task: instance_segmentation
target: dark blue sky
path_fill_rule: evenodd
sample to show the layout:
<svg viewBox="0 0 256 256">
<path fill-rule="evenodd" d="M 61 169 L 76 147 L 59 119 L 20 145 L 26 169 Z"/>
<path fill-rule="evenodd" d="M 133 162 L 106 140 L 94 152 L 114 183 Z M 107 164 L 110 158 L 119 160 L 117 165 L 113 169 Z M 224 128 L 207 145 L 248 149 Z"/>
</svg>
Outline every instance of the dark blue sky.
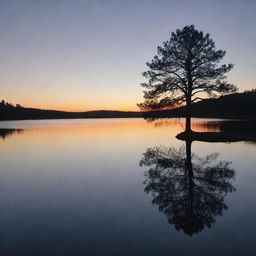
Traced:
<svg viewBox="0 0 256 256">
<path fill-rule="evenodd" d="M 142 89 L 139 84 L 144 81 L 141 73 L 146 69 L 145 62 L 151 60 L 156 51 L 157 46 L 169 38 L 171 32 L 186 25 L 194 24 L 196 28 L 209 33 L 215 42 L 217 47 L 228 51 L 224 61 L 234 63 L 236 67 L 229 73 L 229 81 L 239 86 L 241 90 L 256 88 L 256 76 L 255 72 L 256 62 L 256 0 L 237 0 L 186 0 L 153 0 L 125 0 L 90 0 L 0 0 L 0 80 L 1 98 L 9 101 L 27 106 L 72 110 L 101 109 L 136 109 L 136 103 L 142 101 Z"/>
</svg>

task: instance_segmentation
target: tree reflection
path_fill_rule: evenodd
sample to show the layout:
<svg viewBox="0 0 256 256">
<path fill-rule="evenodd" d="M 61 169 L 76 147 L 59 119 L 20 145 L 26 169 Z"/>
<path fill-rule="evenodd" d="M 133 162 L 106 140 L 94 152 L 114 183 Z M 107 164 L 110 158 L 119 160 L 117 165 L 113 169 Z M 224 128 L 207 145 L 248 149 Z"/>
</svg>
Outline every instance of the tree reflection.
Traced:
<svg viewBox="0 0 256 256">
<path fill-rule="evenodd" d="M 213 153 L 202 158 L 192 153 L 191 152 L 191 141 L 187 140 L 186 147 L 177 148 L 171 147 L 170 148 L 160 147 L 148 148 L 140 162 L 140 166 L 147 166 L 151 168 L 145 172 L 146 180 L 144 181 L 145 185 L 145 192 L 152 193 L 153 197 L 152 204 L 158 205 L 159 211 L 164 213 L 167 217 L 170 224 L 174 224 L 177 230 L 183 230 L 187 235 L 191 236 L 202 231 L 206 227 L 210 228 L 217 216 L 222 215 L 223 211 L 227 209 L 224 199 L 226 194 L 235 190 L 230 181 L 235 176 L 235 172 L 230 166 L 229 162 L 218 160 L 218 153 Z"/>
</svg>

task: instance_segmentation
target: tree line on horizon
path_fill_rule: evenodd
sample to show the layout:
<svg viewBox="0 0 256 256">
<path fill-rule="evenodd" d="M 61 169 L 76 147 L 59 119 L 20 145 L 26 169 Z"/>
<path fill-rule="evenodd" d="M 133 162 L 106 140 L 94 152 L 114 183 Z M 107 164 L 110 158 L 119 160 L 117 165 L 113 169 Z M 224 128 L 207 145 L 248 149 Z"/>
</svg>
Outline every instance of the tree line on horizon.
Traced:
<svg viewBox="0 0 256 256">
<path fill-rule="evenodd" d="M 256 119 L 256 88 L 251 90 L 247 90 L 241 93 L 235 93 L 218 97 L 219 98 L 215 98 L 205 99 L 192 104 L 191 107 L 191 116 L 194 117 L 222 118 L 226 118 L 228 119 L 232 118 L 249 119 Z M 181 106 L 173 109 L 163 110 L 144 112 L 144 117 L 149 119 L 153 119 L 173 117 L 186 117 L 186 106 Z"/>
<path fill-rule="evenodd" d="M 68 112 L 52 110 L 45 110 L 33 108 L 26 108 L 18 104 L 14 105 L 3 100 L 0 103 L 0 120 L 13 120 L 36 119 L 50 119 L 73 118 L 127 118 L 142 117 L 150 119 L 180 117 L 185 117 L 186 113 L 186 107 L 184 106 L 167 110 L 163 110 L 139 112 L 108 111 L 99 111 L 77 112 Z M 241 93 L 235 93 L 227 95 L 214 99 L 207 99 L 192 104 L 191 109 L 191 113 L 192 117 L 227 118 L 249 118 L 256 119 L 256 88 L 251 90 L 248 90 Z"/>
<path fill-rule="evenodd" d="M 11 120 L 44 119 L 62 119 L 85 118 L 125 118 L 138 117 L 142 117 L 142 113 L 138 112 L 118 111 L 99 110 L 82 112 L 72 112 L 53 110 L 46 110 L 34 108 L 28 108 L 24 107 L 19 104 L 14 105 L 14 104 L 6 102 L 3 99 L 0 103 L 0 120 Z"/>
</svg>

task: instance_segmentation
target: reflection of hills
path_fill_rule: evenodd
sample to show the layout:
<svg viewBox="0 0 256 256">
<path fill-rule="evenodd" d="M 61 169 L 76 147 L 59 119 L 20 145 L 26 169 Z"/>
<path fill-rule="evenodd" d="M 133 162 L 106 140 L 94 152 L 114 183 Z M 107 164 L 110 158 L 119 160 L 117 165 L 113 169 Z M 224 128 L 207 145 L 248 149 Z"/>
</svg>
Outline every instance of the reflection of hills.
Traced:
<svg viewBox="0 0 256 256">
<path fill-rule="evenodd" d="M 199 141 L 212 142 L 232 142 L 241 141 L 256 142 L 256 120 L 235 120 L 207 121 L 203 121 L 193 120 L 192 125 L 192 130 L 197 131 L 188 134 L 184 132 L 177 135 L 177 138 L 181 140 L 186 140 L 188 139 L 193 141 L 195 140 Z M 156 119 L 154 120 L 148 120 L 148 122 L 152 122 L 157 127 L 172 125 L 176 125 L 178 124 L 183 125 L 182 120 L 168 119 Z"/>
<path fill-rule="evenodd" d="M 220 132 L 232 132 L 243 133 L 247 132 L 251 133 L 255 133 L 256 125 L 256 121 L 252 120 L 222 120 L 220 121 L 213 121 L 199 122 L 198 126 L 201 127 L 205 127 L 209 130 L 218 128 Z"/>
<path fill-rule="evenodd" d="M 202 158 L 192 153 L 191 152 L 191 142 L 187 141 L 185 146 L 177 149 L 173 147 L 169 148 L 162 147 L 148 148 L 144 154 L 140 164 L 142 166 L 147 166 L 151 169 L 145 172 L 146 179 L 144 183 L 146 193 L 152 193 L 153 197 L 152 203 L 158 206 L 160 212 L 163 212 L 167 217 L 169 223 L 174 225 L 177 230 L 183 230 L 184 233 L 191 236 L 202 231 L 206 227 L 210 228 L 215 221 L 215 218 L 222 215 L 223 211 L 227 209 L 224 199 L 227 193 L 235 190 L 230 181 L 234 177 L 235 173 L 230 167 L 230 163 L 218 160 L 218 154 L 214 153 L 206 156 Z"/>
<path fill-rule="evenodd" d="M 189 139 L 193 141 L 195 140 L 199 141 L 212 142 L 228 142 L 245 141 L 256 142 L 256 121 L 211 121 L 209 122 L 201 122 L 201 126 L 209 129 L 210 130 L 217 129 L 218 126 L 220 132 L 194 132 L 187 134 L 184 132 L 177 135 L 177 138 L 183 140 Z"/>
<path fill-rule="evenodd" d="M 0 138 L 3 140 L 12 135 L 19 133 L 23 131 L 22 129 L 1 129 L 0 127 Z"/>
</svg>

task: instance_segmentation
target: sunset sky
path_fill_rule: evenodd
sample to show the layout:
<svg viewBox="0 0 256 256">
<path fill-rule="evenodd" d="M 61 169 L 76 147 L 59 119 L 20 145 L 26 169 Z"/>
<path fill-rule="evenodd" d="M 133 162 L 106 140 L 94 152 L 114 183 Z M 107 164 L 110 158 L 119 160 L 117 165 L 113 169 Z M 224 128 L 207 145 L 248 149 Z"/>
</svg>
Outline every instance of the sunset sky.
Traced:
<svg viewBox="0 0 256 256">
<path fill-rule="evenodd" d="M 150 61 L 155 54 L 157 46 L 169 38 L 171 32 L 186 25 L 194 24 L 197 29 L 209 32 L 217 47 L 227 51 L 224 61 L 228 63 L 234 63 L 235 67 L 229 74 L 229 81 L 237 85 L 242 90 L 256 88 L 256 27 L 256 0 L 250 0 L 193 0 L 135 0 L 23 0 L 0 0 L 0 98 L 13 103 L 18 103 L 24 106 L 53 109 L 77 111 L 99 109 L 128 110 L 138 110 L 136 103 L 143 101 L 143 95 L 140 83 L 144 81 L 141 73 L 146 70 L 145 62 Z"/>
</svg>

